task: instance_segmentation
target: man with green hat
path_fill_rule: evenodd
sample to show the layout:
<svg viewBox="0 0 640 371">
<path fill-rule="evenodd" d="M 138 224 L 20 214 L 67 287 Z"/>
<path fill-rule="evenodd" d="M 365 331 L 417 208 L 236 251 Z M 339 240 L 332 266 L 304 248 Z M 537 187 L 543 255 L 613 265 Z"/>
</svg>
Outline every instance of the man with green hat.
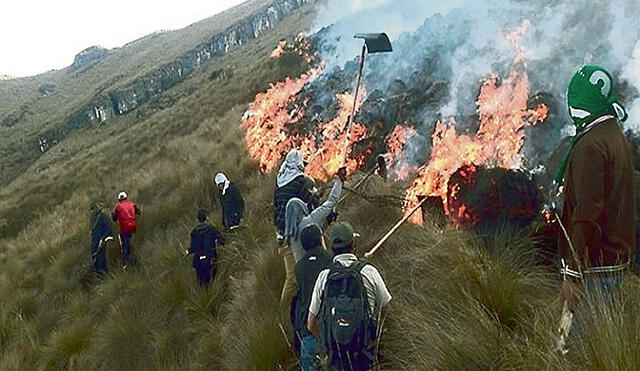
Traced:
<svg viewBox="0 0 640 371">
<path fill-rule="evenodd" d="M 632 151 L 620 127 L 620 121 L 625 121 L 628 116 L 622 104 L 614 94 L 613 78 L 610 73 L 601 67 L 588 65 L 581 68 L 572 78 L 567 93 L 569 113 L 576 127 L 576 134 L 556 177 L 556 184 L 564 186 L 564 200 L 560 227 L 559 244 L 564 263 L 563 272 L 566 278 L 562 293 L 573 312 L 577 304 L 578 287 L 583 286 L 588 298 L 600 297 L 604 301 L 610 300 L 612 291 L 620 285 L 622 273 L 629 266 L 635 252 L 635 212 Z"/>
<path fill-rule="evenodd" d="M 307 324 L 308 330 L 319 338 L 319 343 L 328 356 L 329 370 L 358 371 L 370 370 L 375 363 L 376 355 L 376 339 L 378 335 L 377 327 L 384 309 L 391 300 L 391 296 L 378 270 L 373 266 L 358 259 L 355 254 L 354 231 L 349 223 L 339 222 L 331 229 L 331 243 L 334 256 L 332 265 L 320 273 L 315 283 L 311 299 Z"/>
</svg>

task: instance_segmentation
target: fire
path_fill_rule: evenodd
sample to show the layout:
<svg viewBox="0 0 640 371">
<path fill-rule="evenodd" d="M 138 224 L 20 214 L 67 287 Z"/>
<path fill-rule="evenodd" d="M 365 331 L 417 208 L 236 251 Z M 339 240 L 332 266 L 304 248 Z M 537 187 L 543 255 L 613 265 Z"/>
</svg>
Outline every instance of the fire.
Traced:
<svg viewBox="0 0 640 371">
<path fill-rule="evenodd" d="M 304 113 L 304 107 L 298 107 L 290 112 L 287 106 L 294 104 L 296 96 L 306 84 L 314 80 L 321 74 L 323 69 L 322 65 L 295 79 L 288 78 L 284 81 L 274 84 L 264 93 L 259 93 L 249 107 L 243 118 L 242 128 L 246 130 L 245 139 L 249 156 L 260 164 L 261 171 L 268 173 L 272 171 L 278 164 L 283 154 L 285 154 L 296 146 L 296 137 L 288 135 L 287 124 L 297 122 Z"/>
<path fill-rule="evenodd" d="M 366 153 L 353 155 L 351 149 L 353 145 L 366 137 L 367 132 L 365 127 L 353 122 L 348 143 L 346 126 L 354 104 L 354 96 L 347 92 L 335 96 L 339 106 L 337 117 L 325 123 L 318 123 L 310 133 L 291 133 L 292 129 L 298 124 L 304 115 L 308 101 L 297 105 L 297 97 L 307 84 L 311 83 L 324 72 L 324 63 L 320 64 L 295 80 L 288 78 L 284 81 L 272 84 L 266 92 L 258 94 L 245 113 L 241 127 L 246 130 L 245 139 L 249 156 L 259 163 L 261 171 L 270 173 L 279 163 L 282 157 L 293 148 L 298 148 L 307 162 L 305 173 L 319 180 L 328 180 L 344 164 L 350 173 L 364 165 Z M 296 51 L 306 50 L 309 42 L 300 35 L 296 40 Z M 361 87 L 362 91 L 355 105 L 356 113 L 364 101 L 367 92 Z M 274 53 L 279 50 L 288 51 L 289 45 L 283 40 Z"/>
<path fill-rule="evenodd" d="M 360 141 L 365 137 L 367 132 L 365 127 L 355 122 L 352 126 L 349 141 L 350 145 L 346 147 L 346 125 L 354 103 L 354 96 L 349 93 L 337 94 L 339 106 L 338 114 L 333 120 L 319 125 L 318 129 L 320 133 L 320 147 L 316 143 L 316 138 L 312 136 L 305 138 L 300 148 L 302 154 L 308 161 L 305 172 L 316 179 L 326 180 L 335 173 L 342 165 L 346 156 L 345 165 L 349 174 L 364 165 L 365 156 L 361 155 L 356 158 L 349 158 L 351 144 Z M 363 102 L 366 91 L 359 95 L 356 105 L 356 112 Z"/>
<path fill-rule="evenodd" d="M 389 152 L 385 154 L 385 158 L 388 168 L 392 169 L 392 173 L 395 178 L 401 180 L 405 179 L 412 167 L 401 159 L 406 142 L 417 133 L 415 129 L 411 127 L 397 125 L 394 129 L 391 134 L 390 133 L 386 140 L 387 146 Z"/>
<path fill-rule="evenodd" d="M 484 79 L 477 102 L 479 117 L 479 129 L 476 135 L 457 135 L 454 118 L 449 125 L 440 122 L 436 123 L 435 131 L 432 137 L 433 146 L 429 163 L 419 169 L 419 175 L 407 192 L 405 210 L 409 210 L 418 203 L 417 195 L 440 196 L 446 203 L 448 180 L 454 172 L 464 165 L 474 164 L 492 167 L 517 168 L 523 165 L 519 152 L 524 142 L 524 134 L 523 128 L 541 122 L 547 117 L 548 108 L 542 104 L 533 109 L 528 109 L 527 104 L 529 93 L 529 82 L 527 74 L 513 69 L 508 78 L 501 81 L 496 77 Z M 422 224 L 422 215 L 415 213 L 411 221 L 417 224 Z"/>
<path fill-rule="evenodd" d="M 278 58 L 282 56 L 285 52 L 285 48 L 287 45 L 287 41 L 285 40 L 281 40 L 278 45 L 272 52 L 270 56 L 272 58 Z"/>
</svg>

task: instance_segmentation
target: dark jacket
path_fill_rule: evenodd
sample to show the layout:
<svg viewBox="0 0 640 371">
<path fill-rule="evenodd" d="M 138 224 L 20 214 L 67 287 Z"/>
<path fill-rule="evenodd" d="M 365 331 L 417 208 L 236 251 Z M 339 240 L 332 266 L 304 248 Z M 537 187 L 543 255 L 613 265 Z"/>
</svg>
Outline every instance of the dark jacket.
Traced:
<svg viewBox="0 0 640 371">
<path fill-rule="evenodd" d="M 219 191 L 219 197 L 222 210 L 222 220 L 224 228 L 228 228 L 239 225 L 245 209 L 245 204 L 242 196 L 234 183 L 231 181 L 224 195 L 220 189 Z"/>
<path fill-rule="evenodd" d="M 214 226 L 205 222 L 196 226 L 191 233 L 191 243 L 188 252 L 194 255 L 193 262 L 194 268 L 197 262 L 202 256 L 206 256 L 213 264 L 215 261 L 217 256 L 216 251 L 216 247 L 218 242 L 223 245 L 225 244 L 225 239 Z"/>
<path fill-rule="evenodd" d="M 313 180 L 305 175 L 301 175 L 282 187 L 276 187 L 274 194 L 274 223 L 279 233 L 283 236 L 285 227 L 285 217 L 286 205 L 291 198 L 299 198 L 305 202 L 310 212 L 317 206 L 318 200 L 317 192 L 315 192 L 315 185 Z"/>
<path fill-rule="evenodd" d="M 92 253 L 98 248 L 100 241 L 112 235 L 112 228 L 111 223 L 108 218 L 104 213 L 100 212 L 91 217 L 91 224 L 90 228 L 91 234 L 91 247 Z"/>
<path fill-rule="evenodd" d="M 332 256 L 328 251 L 321 247 L 317 247 L 306 252 L 302 259 L 295 265 L 296 287 L 297 285 L 294 315 L 294 329 L 300 333 L 303 337 L 310 334 L 307 328 L 307 319 L 309 312 L 309 307 L 315 283 L 320 272 L 330 266 L 332 262 Z"/>
<path fill-rule="evenodd" d="M 612 119 L 593 128 L 578 140 L 571 155 L 565 175 L 565 197 L 562 220 L 570 237 L 575 251 L 576 260 L 562 232 L 558 239 L 563 257 L 573 270 L 582 268 L 583 273 L 620 271 L 630 261 L 635 251 L 635 203 L 633 175 L 633 161 L 630 146 L 618 125 L 616 120 Z"/>
</svg>

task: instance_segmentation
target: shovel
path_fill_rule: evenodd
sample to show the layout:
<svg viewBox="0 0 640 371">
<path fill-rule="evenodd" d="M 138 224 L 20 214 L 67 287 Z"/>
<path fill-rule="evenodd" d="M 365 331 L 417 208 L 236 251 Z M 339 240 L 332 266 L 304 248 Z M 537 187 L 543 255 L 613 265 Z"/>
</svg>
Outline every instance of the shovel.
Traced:
<svg viewBox="0 0 640 371">
<path fill-rule="evenodd" d="M 346 130 L 345 146 L 344 151 L 343 164 L 346 163 L 347 156 L 350 143 L 350 134 L 358 100 L 359 93 L 366 55 L 369 54 L 391 52 L 392 48 L 390 41 L 386 33 L 359 33 L 354 36 L 356 38 L 364 39 L 364 43 L 361 54 L 360 59 L 359 69 L 357 77 L 356 86 L 354 97 L 354 102 L 351 114 L 348 119 Z"/>
</svg>

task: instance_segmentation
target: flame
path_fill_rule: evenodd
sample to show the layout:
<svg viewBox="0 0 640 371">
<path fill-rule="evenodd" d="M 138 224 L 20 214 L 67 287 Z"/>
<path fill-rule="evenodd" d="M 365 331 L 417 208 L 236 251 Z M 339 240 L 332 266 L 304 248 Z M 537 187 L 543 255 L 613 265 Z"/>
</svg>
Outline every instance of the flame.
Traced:
<svg viewBox="0 0 640 371">
<path fill-rule="evenodd" d="M 246 130 L 245 139 L 249 156 L 259 163 L 262 171 L 268 173 L 278 164 L 283 153 L 287 152 L 296 147 L 296 137 L 288 135 L 287 125 L 300 119 L 304 113 L 304 107 L 296 107 L 290 112 L 287 107 L 294 103 L 297 95 L 306 84 L 316 79 L 323 72 L 323 66 L 321 65 L 296 79 L 287 78 L 284 82 L 273 83 L 265 93 L 259 93 L 249 107 L 243 118 L 242 128 Z"/>
<path fill-rule="evenodd" d="M 397 125 L 394 129 L 388 136 L 386 140 L 388 152 L 385 156 L 388 169 L 392 169 L 391 174 L 397 179 L 402 180 L 406 178 L 412 169 L 412 166 L 402 160 L 402 156 L 405 145 L 410 138 L 417 134 L 416 130 L 411 127 Z"/>
<path fill-rule="evenodd" d="M 268 174 L 276 167 L 284 154 L 297 147 L 307 163 L 305 173 L 319 180 L 326 180 L 333 176 L 342 165 L 346 166 L 349 174 L 363 166 L 367 152 L 354 156 L 351 149 L 354 143 L 361 141 L 367 134 L 366 128 L 358 123 L 353 123 L 350 132 L 350 137 L 348 143 L 346 126 L 354 105 L 354 97 L 351 93 L 345 92 L 336 96 L 339 107 L 337 117 L 325 123 L 318 123 L 311 133 L 291 133 L 291 129 L 304 115 L 308 101 L 297 104 L 297 97 L 307 84 L 311 83 L 323 73 L 324 65 L 321 61 L 318 66 L 296 79 L 288 78 L 284 81 L 272 84 L 266 92 L 258 94 L 245 113 L 241 127 L 246 130 L 245 139 L 249 156 L 258 162 L 262 171 Z M 301 50 L 307 50 L 308 42 L 302 35 L 295 39 Z M 356 113 L 364 101 L 366 90 L 362 88 L 355 106 Z M 276 49 L 288 51 L 289 45 L 283 40 Z"/>
<path fill-rule="evenodd" d="M 418 203 L 417 195 L 440 196 L 446 202 L 448 181 L 452 174 L 463 165 L 474 164 L 492 167 L 517 168 L 523 164 L 519 152 L 524 142 L 525 133 L 522 128 L 544 121 L 548 114 L 548 108 L 542 104 L 533 109 L 528 109 L 527 104 L 529 93 L 529 82 L 527 74 L 513 69 L 508 78 L 500 82 L 496 76 L 484 79 L 477 102 L 479 117 L 479 130 L 475 136 L 456 134 L 454 118 L 449 125 L 437 121 L 435 131 L 432 137 L 433 145 L 429 163 L 419 169 L 419 176 L 406 193 L 405 211 L 410 209 Z M 416 213 L 410 220 L 417 224 L 422 224 L 422 215 Z"/>
<path fill-rule="evenodd" d="M 321 146 L 316 145 L 316 137 L 306 137 L 300 148 L 302 154 L 308 162 L 304 172 L 316 179 L 327 180 L 330 176 L 334 175 L 343 164 L 343 161 L 346 157 L 346 161 L 343 165 L 347 167 L 347 172 L 351 173 L 364 165 L 365 155 L 361 155 L 356 158 L 350 158 L 352 143 L 356 143 L 366 137 L 367 132 L 365 127 L 357 123 L 353 123 L 350 134 L 349 145 L 346 147 L 346 125 L 354 103 L 354 96 L 349 93 L 337 94 L 339 106 L 338 115 L 332 120 L 326 123 L 320 124 L 318 128 L 321 135 Z M 362 92 L 359 96 L 356 105 L 356 112 L 358 111 L 364 100 L 366 93 L 361 87 Z"/>
<path fill-rule="evenodd" d="M 273 50 L 270 56 L 272 58 L 278 58 L 282 56 L 285 52 L 285 48 L 287 45 L 287 41 L 285 40 L 283 40 L 279 42 L 277 47 Z"/>
</svg>

